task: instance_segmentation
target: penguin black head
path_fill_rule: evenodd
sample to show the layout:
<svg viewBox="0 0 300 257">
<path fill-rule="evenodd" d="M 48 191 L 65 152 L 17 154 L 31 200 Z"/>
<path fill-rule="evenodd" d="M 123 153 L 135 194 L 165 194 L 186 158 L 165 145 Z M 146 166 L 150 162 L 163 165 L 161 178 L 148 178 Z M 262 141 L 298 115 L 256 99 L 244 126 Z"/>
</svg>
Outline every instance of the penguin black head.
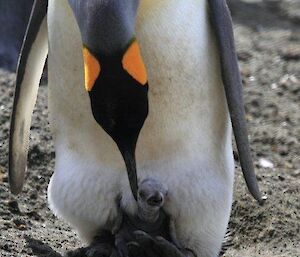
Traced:
<svg viewBox="0 0 300 257">
<path fill-rule="evenodd" d="M 134 35 L 136 13 L 139 0 L 69 0 L 79 26 L 83 43 L 83 52 L 85 83 L 85 88 L 89 94 L 91 103 L 91 107 L 93 115 L 98 124 L 110 135 L 117 145 L 124 159 L 128 174 L 130 184 L 133 195 L 137 200 L 137 181 L 135 155 L 135 150 L 138 137 L 141 129 L 148 114 L 148 92 L 147 73 L 141 55 L 139 47 Z"/>
</svg>

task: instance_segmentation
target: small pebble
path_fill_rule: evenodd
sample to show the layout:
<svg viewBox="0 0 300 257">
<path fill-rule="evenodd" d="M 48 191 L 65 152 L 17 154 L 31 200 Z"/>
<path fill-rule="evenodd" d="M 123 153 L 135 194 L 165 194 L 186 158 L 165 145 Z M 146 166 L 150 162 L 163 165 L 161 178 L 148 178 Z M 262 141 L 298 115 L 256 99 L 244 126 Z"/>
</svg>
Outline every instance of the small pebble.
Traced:
<svg viewBox="0 0 300 257">
<path fill-rule="evenodd" d="M 259 166 L 263 167 L 264 168 L 268 168 L 272 169 L 274 168 L 274 164 L 270 161 L 264 158 L 260 158 L 262 159 L 259 159 Z"/>
<path fill-rule="evenodd" d="M 295 49 L 291 48 L 290 49 L 286 49 L 281 52 L 280 54 L 281 58 L 287 61 L 295 61 L 300 60 L 300 47 L 299 49 L 293 48 Z"/>
<path fill-rule="evenodd" d="M 291 175 L 294 177 L 300 177 L 300 169 L 293 171 Z"/>
<path fill-rule="evenodd" d="M 13 219 L 13 223 L 16 225 L 17 229 L 21 230 L 25 230 L 27 229 L 26 222 L 20 219 Z"/>
<path fill-rule="evenodd" d="M 8 202 L 9 209 L 11 213 L 18 214 L 22 213 L 21 212 L 19 208 L 18 203 L 16 200 L 12 200 Z"/>
</svg>

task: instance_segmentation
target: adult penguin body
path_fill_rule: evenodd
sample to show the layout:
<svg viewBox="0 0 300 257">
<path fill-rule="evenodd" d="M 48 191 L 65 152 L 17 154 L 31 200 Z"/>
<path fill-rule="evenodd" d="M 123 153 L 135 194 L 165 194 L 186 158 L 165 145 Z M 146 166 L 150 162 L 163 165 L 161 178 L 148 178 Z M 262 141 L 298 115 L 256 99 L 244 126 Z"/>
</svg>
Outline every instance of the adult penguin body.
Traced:
<svg viewBox="0 0 300 257">
<path fill-rule="evenodd" d="M 99 228 L 111 228 L 118 212 L 114 201 L 121 193 L 123 208 L 129 212 L 136 212 L 135 192 L 136 188 L 135 173 L 135 145 L 139 178 L 156 177 L 170 188 L 168 198 L 165 204 L 167 212 L 174 218 L 177 237 L 184 247 L 190 248 L 202 257 L 217 256 L 227 227 L 232 201 L 234 162 L 232 153 L 230 116 L 228 110 L 228 104 L 248 187 L 256 199 L 261 200 L 254 176 L 246 133 L 241 91 L 241 85 L 233 41 L 231 22 L 226 3 L 222 0 L 204 0 L 141 0 L 136 21 L 135 16 L 138 0 L 83 1 L 50 0 L 48 6 L 48 26 L 49 48 L 48 64 L 50 121 L 54 136 L 56 156 L 55 169 L 48 190 L 48 197 L 51 209 L 75 228 L 84 240 L 90 241 Z M 20 62 L 17 88 L 12 121 L 10 152 L 10 180 L 13 193 L 18 193 L 22 187 L 27 153 L 28 142 L 24 141 L 28 136 L 33 105 L 36 96 L 38 81 L 47 52 L 47 25 L 42 10 L 46 13 L 45 1 L 36 0 L 36 11 L 32 17 L 33 28 L 24 44 L 23 57 Z M 110 80 L 116 73 L 124 80 L 122 69 L 133 79 L 125 87 L 135 86 L 135 98 L 127 98 L 117 83 Z M 145 90 L 147 78 L 134 36 L 135 31 L 148 72 L 149 90 L 149 112 L 146 91 L 140 94 L 136 90 Z M 111 86 L 109 90 L 101 88 L 106 82 Z M 138 103 L 128 111 L 125 106 Z M 119 99 L 116 105 L 110 106 L 114 99 Z M 122 119 L 123 110 L 129 121 Z M 124 166 L 125 160 L 131 187 Z M 139 115 L 129 116 L 132 110 Z"/>
</svg>

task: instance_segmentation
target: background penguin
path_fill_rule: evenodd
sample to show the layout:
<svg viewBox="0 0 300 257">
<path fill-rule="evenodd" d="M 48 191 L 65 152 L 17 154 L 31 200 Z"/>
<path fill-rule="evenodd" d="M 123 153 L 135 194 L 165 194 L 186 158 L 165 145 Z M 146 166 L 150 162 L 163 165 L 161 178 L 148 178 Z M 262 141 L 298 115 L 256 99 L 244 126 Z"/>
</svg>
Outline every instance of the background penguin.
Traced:
<svg viewBox="0 0 300 257">
<path fill-rule="evenodd" d="M 217 256 L 225 233 L 231 209 L 234 165 L 232 153 L 230 121 L 227 102 L 229 107 L 242 165 L 248 187 L 257 200 L 261 200 L 253 171 L 246 131 L 241 90 L 241 84 L 234 47 L 230 16 L 224 0 L 181 0 L 142 0 L 138 11 L 136 34 L 148 72 L 149 90 L 149 114 L 140 133 L 136 151 L 140 178 L 151 176 L 157 177 L 171 188 L 165 210 L 175 218 L 176 234 L 184 247 L 192 249 L 200 256 Z M 48 10 L 49 63 L 49 100 L 50 118 L 55 139 L 56 157 L 55 171 L 50 182 L 48 193 L 50 206 L 54 213 L 63 218 L 76 228 L 82 238 L 90 242 L 97 229 L 111 227 L 117 212 L 114 200 L 118 194 L 122 194 L 122 207 L 130 213 L 136 212 L 136 204 L 129 186 L 117 141 L 109 130 L 95 116 L 89 93 L 84 88 L 88 81 L 96 82 L 101 76 L 101 58 L 92 49 L 116 51 L 123 48 L 125 57 L 130 39 L 134 37 L 135 13 L 138 1 L 85 1 L 89 21 L 82 27 L 80 15 L 76 12 L 76 6 L 80 6 L 81 1 L 50 0 Z M 20 63 L 17 82 L 10 145 L 10 179 L 12 191 L 17 193 L 21 190 L 26 164 L 30 119 L 44 60 L 47 54 L 46 1 L 37 1 Z M 94 68 L 84 70 L 87 65 L 83 44 L 84 36 L 101 45 L 88 45 L 86 55 Z M 106 29 L 94 39 L 93 32 L 96 26 Z M 125 65 L 129 74 L 139 82 L 132 70 Z M 94 79 L 88 80 L 84 76 L 90 71 Z M 114 44 L 114 38 L 124 39 L 121 44 Z M 105 13 L 103 21 L 94 13 Z M 134 165 L 126 168 L 134 174 Z M 132 150 L 130 159 L 135 163 Z"/>
<path fill-rule="evenodd" d="M 0 59 L 0 67 L 6 69 L 10 71 L 16 71 L 18 57 L 22 44 L 31 10 L 33 2 L 33 0 L 10 0 L 8 1 L 0 1 Z"/>
</svg>

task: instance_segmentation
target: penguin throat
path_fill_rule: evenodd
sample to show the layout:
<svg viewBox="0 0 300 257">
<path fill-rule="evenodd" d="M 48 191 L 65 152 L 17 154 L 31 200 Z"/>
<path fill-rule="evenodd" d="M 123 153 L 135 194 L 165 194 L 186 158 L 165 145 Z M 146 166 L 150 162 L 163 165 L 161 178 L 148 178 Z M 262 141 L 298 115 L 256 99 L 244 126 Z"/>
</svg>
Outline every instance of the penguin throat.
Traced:
<svg viewBox="0 0 300 257">
<path fill-rule="evenodd" d="M 138 215 L 139 219 L 148 223 L 156 223 L 159 218 L 160 213 L 159 209 L 153 208 L 147 208 L 138 204 Z"/>
</svg>

